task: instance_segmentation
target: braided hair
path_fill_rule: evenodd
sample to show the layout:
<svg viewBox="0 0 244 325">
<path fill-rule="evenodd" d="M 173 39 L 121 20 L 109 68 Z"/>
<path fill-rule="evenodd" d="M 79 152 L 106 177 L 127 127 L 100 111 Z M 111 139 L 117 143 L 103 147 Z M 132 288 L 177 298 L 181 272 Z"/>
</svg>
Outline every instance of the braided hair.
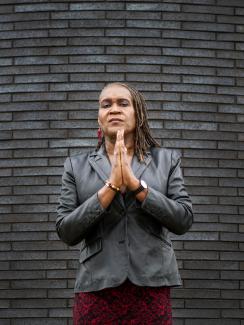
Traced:
<svg viewBox="0 0 244 325">
<path fill-rule="evenodd" d="M 160 147 L 160 144 L 154 139 L 152 135 L 149 127 L 148 120 L 147 107 L 146 102 L 143 96 L 136 88 L 132 86 L 127 83 L 118 82 L 114 82 L 106 85 L 102 90 L 108 87 L 113 85 L 117 85 L 122 86 L 128 89 L 132 97 L 132 101 L 135 113 L 136 124 L 134 141 L 135 153 L 139 161 L 144 161 L 144 156 L 149 147 Z M 101 142 L 97 146 L 96 150 L 98 150 L 105 141 L 103 137 Z"/>
</svg>

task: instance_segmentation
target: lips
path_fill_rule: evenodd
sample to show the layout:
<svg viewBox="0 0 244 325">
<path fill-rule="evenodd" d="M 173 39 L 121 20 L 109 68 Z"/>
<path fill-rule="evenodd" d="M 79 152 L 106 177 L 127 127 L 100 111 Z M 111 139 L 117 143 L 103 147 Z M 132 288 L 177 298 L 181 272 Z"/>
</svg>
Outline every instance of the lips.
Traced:
<svg viewBox="0 0 244 325">
<path fill-rule="evenodd" d="M 123 120 L 122 119 L 114 118 L 112 120 L 111 118 L 108 122 L 110 123 L 111 122 L 123 122 Z"/>
</svg>

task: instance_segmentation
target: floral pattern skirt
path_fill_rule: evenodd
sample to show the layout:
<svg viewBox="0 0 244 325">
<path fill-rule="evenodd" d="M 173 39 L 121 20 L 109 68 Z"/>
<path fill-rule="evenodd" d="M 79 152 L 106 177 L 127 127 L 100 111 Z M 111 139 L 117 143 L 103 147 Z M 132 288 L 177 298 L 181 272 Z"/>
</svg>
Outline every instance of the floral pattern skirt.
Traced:
<svg viewBox="0 0 244 325">
<path fill-rule="evenodd" d="M 170 296 L 170 287 L 148 287 L 135 285 L 127 279 L 124 283 L 117 287 L 111 288 L 106 288 L 102 290 L 93 292 L 81 292 L 75 293 L 73 309 L 73 324 L 76 325 L 155 325 L 172 325 L 172 314 Z"/>
</svg>

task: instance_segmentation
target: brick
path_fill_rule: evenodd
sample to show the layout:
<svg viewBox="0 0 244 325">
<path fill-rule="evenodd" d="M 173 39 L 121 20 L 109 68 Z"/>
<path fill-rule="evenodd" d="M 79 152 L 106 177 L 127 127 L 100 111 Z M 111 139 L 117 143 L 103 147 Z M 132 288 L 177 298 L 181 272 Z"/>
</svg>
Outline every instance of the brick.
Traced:
<svg viewBox="0 0 244 325">
<path fill-rule="evenodd" d="M 240 271 L 221 271 L 221 279 L 231 279 L 244 280 L 244 272 Z"/>
<path fill-rule="evenodd" d="M 46 290 L 42 289 L 38 289 L 34 290 L 30 289 L 25 289 L 27 290 L 1 290 L 0 295 L 0 297 L 6 299 L 10 298 L 14 298 L 18 299 L 18 298 L 22 299 L 23 297 L 34 298 L 45 298 L 46 296 Z"/>
<path fill-rule="evenodd" d="M 206 288 L 225 289 L 239 289 L 238 281 L 233 281 L 218 280 L 214 279 L 214 280 L 209 279 L 207 280 L 197 280 L 191 279 L 193 280 L 185 280 L 184 283 L 186 287 L 191 288 L 203 288 L 208 287 Z"/>
<path fill-rule="evenodd" d="M 137 38 L 136 37 L 134 38 L 132 37 L 125 40 L 125 44 L 131 46 L 144 46 L 145 50 L 147 48 L 145 47 L 151 46 L 158 47 L 158 46 L 167 47 L 179 47 L 180 45 L 180 40 L 174 39 L 165 39 L 153 38 L 153 37 L 149 39 L 145 37 L 141 36 L 143 37 Z M 145 45 L 146 43 L 146 46 Z"/>
<path fill-rule="evenodd" d="M 116 46 L 118 47 L 112 46 L 108 46 L 106 51 L 107 51 L 108 54 L 134 54 L 138 55 L 142 54 L 147 55 L 160 55 L 161 53 L 161 49 L 157 48 L 147 47 L 147 48 L 140 46 L 142 47 L 136 46 L 138 47 L 132 48 L 128 47 L 126 48 L 122 46 Z"/>
<path fill-rule="evenodd" d="M 38 204 L 33 205 L 29 204 L 30 205 L 19 205 L 13 206 L 13 213 L 36 213 L 40 211 L 46 212 L 48 213 L 56 211 L 57 205 L 58 204 L 42 204 L 38 205 Z"/>
<path fill-rule="evenodd" d="M 38 21 L 16 22 L 15 25 L 15 29 L 18 30 L 28 29 L 30 30 L 35 29 L 39 29 L 41 28 L 46 29 L 63 28 L 67 28 L 68 26 L 68 22 L 64 21 L 46 20 L 40 20 L 42 21 Z"/>
<path fill-rule="evenodd" d="M 208 41 L 200 40 L 202 41 L 196 40 L 182 40 L 182 46 L 185 47 L 194 48 L 198 48 L 217 49 L 223 49 L 233 50 L 234 48 L 234 42 L 229 41 L 231 42 L 212 41 Z M 194 15 L 195 17 L 195 14 Z"/>
<path fill-rule="evenodd" d="M 64 319 L 47 318 L 43 318 L 43 317 L 40 319 L 31 318 L 27 318 L 15 319 L 13 324 L 16 325 L 22 325 L 23 323 L 26 325 L 39 325 L 43 324 L 44 321 L 46 325 L 66 325 L 68 320 Z"/>
<path fill-rule="evenodd" d="M 203 5 L 199 6 L 189 5 L 183 5 L 183 12 L 203 13 L 218 14 L 231 15 L 234 13 L 233 8 L 227 8 L 220 6 L 207 6 Z"/>
<path fill-rule="evenodd" d="M 1 21 L 4 22 L 4 21 L 11 22 L 21 21 L 38 20 L 43 20 L 48 19 L 48 13 L 43 12 L 39 12 L 37 13 L 33 12 L 27 13 L 29 12 L 20 13 L 11 13 L 7 15 L 1 15 Z M 1 10 L 2 12 L 2 8 L 1 6 Z"/>
<path fill-rule="evenodd" d="M 82 12 L 84 9 L 84 11 L 89 10 L 91 11 L 96 10 L 96 11 L 100 10 L 104 10 L 104 4 L 102 3 L 81 3 L 77 4 L 73 3 L 75 4 L 70 4 L 70 11 L 77 10 Z M 124 7 L 123 3 L 109 3 L 107 4 L 106 5 L 106 10 L 123 10 L 124 8 Z"/>
<path fill-rule="evenodd" d="M 226 132 L 210 131 L 196 131 L 198 130 L 190 131 L 186 131 L 188 130 L 182 132 L 182 134 L 184 139 L 193 139 L 212 140 L 213 138 L 216 140 L 233 140 L 233 142 L 236 138 L 235 134 L 230 133 Z"/>
<path fill-rule="evenodd" d="M 104 67 L 93 64 L 95 65 L 90 64 L 82 65 L 77 64 L 73 64 L 71 65 L 59 65 L 51 66 L 51 71 L 52 73 L 61 72 L 67 73 L 68 72 L 72 73 L 75 72 L 104 72 Z"/>
<path fill-rule="evenodd" d="M 113 36 L 112 37 L 116 36 L 119 37 L 137 37 L 135 36 L 141 37 L 145 37 L 145 30 L 137 28 L 130 29 L 128 28 L 125 28 L 121 29 L 117 29 L 107 30 L 105 34 L 105 36 L 109 37 Z M 146 36 L 149 37 L 160 37 L 160 30 L 150 29 L 151 30 L 147 30 L 147 32 Z"/>
<path fill-rule="evenodd" d="M 29 5 L 27 4 L 15 5 L 15 12 L 25 12 L 48 11 L 52 11 L 67 10 L 68 8 L 68 4 L 56 3 L 50 3 L 38 4 L 34 3 Z"/>
<path fill-rule="evenodd" d="M 7 66 L 12 64 L 12 59 L 7 58 L 5 59 L 6 58 L 1 58 L 0 62 L 0 66 Z"/>
<path fill-rule="evenodd" d="M 2 57 L 6 57 L 10 56 L 12 57 L 21 56 L 38 55 L 46 55 L 48 54 L 48 50 L 44 48 L 42 49 L 34 49 L 26 48 L 22 49 L 16 48 L 18 49 L 6 49 L 0 50 L 0 54 Z"/>
<path fill-rule="evenodd" d="M 33 167 L 26 167 L 24 168 L 15 168 L 14 171 L 14 176 L 26 176 L 30 175 L 31 176 L 36 175 L 34 176 L 43 175 L 41 176 L 48 175 L 59 175 L 62 173 L 62 169 L 56 168 L 41 167 L 37 168 Z"/>
<path fill-rule="evenodd" d="M 19 214 L 7 214 L 3 216 L 0 216 L 0 222 L 3 223 L 22 222 L 36 222 L 47 221 L 48 217 L 46 214 L 37 213 L 36 215 L 34 214 L 27 215 Z"/>
<path fill-rule="evenodd" d="M 178 297 L 182 298 L 181 297 L 185 299 L 185 297 L 192 298 L 207 298 L 205 297 L 214 298 L 219 298 L 219 290 L 214 289 L 210 289 L 202 288 L 201 290 L 195 289 L 181 289 L 183 288 L 174 290 L 172 295 L 174 298 Z"/>
<path fill-rule="evenodd" d="M 35 240 L 46 240 L 46 234 L 43 232 L 28 232 L 24 233 L 18 232 L 10 232 L 12 233 L 7 232 L 5 233 L 1 233 L 1 237 L 0 241 L 9 241 L 9 242 L 14 241 L 18 241 Z"/>
<path fill-rule="evenodd" d="M 59 75 L 53 74 L 39 74 L 41 75 L 34 74 L 36 75 L 26 76 L 16 76 L 15 78 L 15 82 L 18 83 L 33 83 L 52 82 L 64 82 L 68 81 L 68 76 L 64 74 L 57 74 Z"/>
<path fill-rule="evenodd" d="M 239 320 L 229 319 L 225 319 L 221 318 L 217 319 L 203 318 L 205 319 L 187 319 L 185 325 L 205 325 L 207 321 L 207 324 L 209 325 L 240 325 Z"/>
<path fill-rule="evenodd" d="M 184 157 L 201 158 L 212 158 L 227 159 L 236 158 L 236 156 L 235 152 L 231 151 L 220 151 L 214 150 L 216 151 L 210 150 L 198 150 L 198 151 L 188 149 L 190 150 L 185 150 L 184 155 L 186 156 Z"/>
<path fill-rule="evenodd" d="M 224 41 L 235 41 L 239 42 L 237 41 L 243 42 L 244 40 L 244 36 L 240 33 L 241 34 L 235 33 L 218 33 L 217 36 L 217 40 Z"/>
<path fill-rule="evenodd" d="M 57 270 L 65 269 L 67 268 L 66 263 L 65 261 L 54 261 L 56 260 L 48 261 L 43 260 L 41 261 L 11 261 L 11 265 L 12 269 L 19 270 L 44 270 L 59 269 Z"/>
<path fill-rule="evenodd" d="M 136 4 L 132 3 L 126 5 L 126 10 L 141 11 L 180 11 L 180 6 L 177 4 L 158 3 L 154 4 L 147 4 L 149 3 L 141 4 Z"/>
<path fill-rule="evenodd" d="M 8 66 L 10 67 L 2 68 L 1 67 L 0 74 L 3 75 L 7 74 L 9 75 L 26 74 L 44 73 L 47 73 L 48 71 L 48 67 L 46 66 Z M 8 63 L 11 64 L 11 62 Z"/>
<path fill-rule="evenodd" d="M 104 52 L 103 46 L 88 46 L 84 47 L 74 46 L 71 47 L 68 46 L 64 47 L 55 47 L 51 49 L 50 50 L 50 54 L 53 55 L 83 55 L 87 54 L 88 55 L 103 54 Z"/>
<path fill-rule="evenodd" d="M 11 141 L 6 141 L 2 142 L 2 148 L 6 149 L 29 148 L 43 148 L 47 147 L 47 141 L 45 140 L 31 140 L 26 143 L 25 141 L 19 140 L 17 140 L 13 142 Z M 33 125 L 35 125 L 34 123 Z"/>
<path fill-rule="evenodd" d="M 24 65 L 29 64 L 33 65 L 38 64 L 36 65 L 45 64 L 64 64 L 68 63 L 68 57 L 50 56 L 34 56 L 30 57 L 30 56 L 28 57 L 24 57 L 18 58 L 18 56 L 15 60 L 15 64 L 18 65 Z"/>
<path fill-rule="evenodd" d="M 11 41 L 10 40 L 8 41 L 0 41 L 0 48 L 11 48 Z"/>
<path fill-rule="evenodd" d="M 200 21 L 209 22 L 214 22 L 214 15 L 212 14 L 198 14 L 194 13 L 175 12 L 171 13 L 163 13 L 163 19 L 166 20 L 185 21 L 193 21 L 202 22 Z M 200 2 L 201 4 L 203 3 L 201 2 Z"/>
<path fill-rule="evenodd" d="M 101 11 L 91 10 L 93 11 L 65 11 L 55 12 L 51 12 L 51 19 L 59 20 L 62 19 L 73 19 L 71 20 L 79 19 L 77 20 L 84 19 L 91 19 L 95 20 L 100 19 L 104 19 L 105 17 L 105 12 Z M 112 14 L 114 12 L 109 12 L 108 10 L 107 14 L 107 18 L 113 18 L 110 16 L 108 16 L 108 14 Z M 120 13 L 121 12 L 116 12 L 116 14 Z M 120 20 L 119 16 L 115 16 L 118 17 Z"/>
<path fill-rule="evenodd" d="M 66 149 L 58 149 L 60 148 L 54 149 L 45 149 L 41 148 L 43 149 L 25 149 L 24 153 L 23 150 L 19 149 L 15 150 L 14 156 L 19 158 L 22 157 L 52 157 L 63 156 L 67 156 L 68 154 L 68 150 Z"/>
<path fill-rule="evenodd" d="M 118 45 L 123 45 L 124 43 L 122 39 L 117 37 L 99 37 L 93 36 L 92 38 L 90 37 L 79 38 L 75 37 L 69 39 L 68 41 L 68 45 L 73 46 L 80 46 L 84 45 L 84 41 L 86 45 L 95 45 L 93 44 L 100 45 L 115 45 L 120 46 Z"/>
<path fill-rule="evenodd" d="M 28 94 L 30 93 L 24 94 L 17 94 L 19 95 L 14 94 L 13 97 L 13 101 L 19 102 L 34 101 L 57 101 L 66 99 L 66 95 L 62 93 L 54 92 L 46 92 L 48 93 L 43 92 L 41 93 L 36 93 Z"/>
<path fill-rule="evenodd" d="M 46 253 L 44 252 L 8 252 L 6 255 L 5 252 L 0 252 L 0 260 L 33 260 L 37 259 L 38 260 L 42 259 L 46 259 Z"/>
<path fill-rule="evenodd" d="M 234 61 L 230 59 L 224 59 L 206 58 L 183 58 L 183 60 L 182 60 L 184 65 L 202 65 L 206 66 L 223 67 L 233 67 L 234 65 Z"/>
<path fill-rule="evenodd" d="M 126 26 L 128 27 L 137 28 L 145 28 L 168 29 L 179 29 L 180 27 L 180 23 L 175 21 L 171 21 L 153 20 L 133 20 L 128 19 L 126 22 Z"/>
<path fill-rule="evenodd" d="M 110 11 L 106 12 L 106 18 L 109 19 L 134 19 L 138 20 L 142 19 L 151 20 L 160 20 L 161 18 L 161 13 L 159 12 L 143 12 L 137 11 L 136 14 L 132 11 Z M 102 18 L 104 18 L 103 16 Z M 166 18 L 165 20 L 167 20 Z"/>
<path fill-rule="evenodd" d="M 187 112 L 185 111 L 202 112 L 216 112 L 217 110 L 216 104 L 208 103 L 200 104 L 202 103 L 193 103 L 175 102 L 168 102 L 164 103 L 163 104 L 163 109 L 166 110 L 174 111 L 174 110 L 178 111 L 182 111 Z"/>
<path fill-rule="evenodd" d="M 201 102 L 220 103 L 234 103 L 234 99 L 232 96 L 222 95 L 222 96 L 211 94 L 183 94 L 183 101 Z"/>
<path fill-rule="evenodd" d="M 60 187 L 58 186 L 27 186 L 29 187 L 23 186 L 19 186 L 14 188 L 14 194 L 29 194 L 33 193 L 38 194 L 59 194 L 60 191 Z M 63 162 L 63 159 L 62 160 Z"/>
<path fill-rule="evenodd" d="M 50 289 L 53 288 L 66 288 L 66 280 L 53 280 L 55 279 L 49 280 L 36 279 L 34 280 L 21 280 L 17 281 L 17 280 L 12 281 L 13 287 L 13 289 L 20 289 L 27 288 L 25 289 L 33 288 L 31 289 L 46 288 Z"/>
<path fill-rule="evenodd" d="M 215 93 L 215 87 L 211 86 L 200 85 L 193 85 L 181 84 L 183 85 L 178 84 L 172 85 L 168 84 L 164 84 L 163 86 L 163 90 L 166 91 L 170 91 L 187 92 L 191 91 L 192 93 L 196 92 L 197 93 L 209 93 L 207 94 Z"/>
<path fill-rule="evenodd" d="M 232 85 L 234 84 L 234 80 L 235 79 L 226 77 L 224 78 L 218 77 L 214 77 L 200 76 L 202 77 L 194 76 L 183 76 L 183 82 L 186 83 L 201 84 L 220 85 Z"/>
<path fill-rule="evenodd" d="M 238 250 L 238 245 L 237 243 L 229 242 L 227 243 L 220 241 L 205 242 L 201 241 L 194 241 L 194 245 L 193 246 L 191 242 L 186 242 L 184 243 L 184 247 L 185 249 L 204 250 L 213 250 L 217 249 L 219 251 L 229 251 Z M 200 265 L 196 265 L 196 268 L 200 267 L 198 266 Z M 189 268 L 191 268 L 190 265 Z"/>
<path fill-rule="evenodd" d="M 29 317 L 47 317 L 47 310 L 41 309 L 16 309 L 12 308 L 14 309 L 0 309 L 0 317 L 5 318 L 12 318 L 13 313 L 14 314 L 16 318 Z"/>
<path fill-rule="evenodd" d="M 45 276 L 45 272 L 43 271 L 22 271 L 21 274 L 21 276 L 19 271 L 13 271 L 9 270 L 7 271 L 0 271 L 1 279 L 7 280 L 12 279 L 37 279 L 44 278 Z"/>
<path fill-rule="evenodd" d="M 32 38 L 34 39 L 14 40 L 13 43 L 14 47 L 21 47 L 21 48 L 25 46 L 32 47 L 39 46 L 37 47 L 41 47 L 52 46 L 50 47 L 57 46 L 63 46 L 67 44 L 67 42 L 65 38 L 64 39 L 56 38 L 44 38 L 38 39 Z M 32 16 L 34 14 L 31 14 L 31 18 Z"/>
<path fill-rule="evenodd" d="M 156 73 L 160 71 L 160 66 L 158 65 L 139 65 L 135 64 L 131 65 L 118 64 L 114 65 L 110 64 L 112 65 L 107 64 L 109 65 L 106 65 L 108 73 L 109 72 L 127 72 L 128 70 L 131 72 L 138 72 L 139 69 L 142 73 L 150 72 L 151 73 Z"/>
<path fill-rule="evenodd" d="M 64 138 L 67 136 L 67 132 L 64 130 L 40 130 L 39 128 L 38 133 L 34 130 L 19 130 L 13 131 L 13 139 L 39 139 L 44 138 L 42 139 L 49 138 Z"/>
<path fill-rule="evenodd" d="M 206 23 L 200 22 L 183 22 L 183 29 L 190 30 L 212 31 L 217 32 L 233 32 L 235 31 L 235 27 L 231 24 L 212 23 L 210 22 Z"/>
<path fill-rule="evenodd" d="M 178 122 L 176 121 L 172 122 L 168 121 L 170 122 L 165 122 L 165 127 L 171 129 L 171 128 L 182 129 L 190 129 L 195 130 L 193 129 L 202 130 L 216 130 L 217 126 L 215 123 L 201 122 L 202 123 L 194 122 Z"/>
<path fill-rule="evenodd" d="M 222 311 L 222 314 L 224 318 L 229 318 L 229 317 L 233 318 L 242 319 L 244 318 L 244 311 L 241 309 L 234 309 L 236 310 L 230 309 L 226 309 Z"/>
<path fill-rule="evenodd" d="M 229 260 L 234 261 L 236 260 L 239 261 L 243 261 L 244 259 L 244 257 L 242 252 L 221 252 L 220 257 L 221 260 L 227 260 L 225 259 Z"/>
<path fill-rule="evenodd" d="M 209 309 L 216 308 L 224 309 L 229 308 L 238 308 L 238 301 L 236 300 L 221 300 L 215 299 L 213 305 L 213 301 L 209 299 L 205 299 L 201 300 L 195 299 L 194 301 L 190 300 L 185 300 L 186 308 L 205 308 Z"/>
<path fill-rule="evenodd" d="M 48 35 L 48 31 L 42 30 L 35 30 L 27 31 L 29 30 L 26 30 L 22 31 L 6 31 L 0 32 L 0 39 L 4 39 L 2 40 L 9 39 L 15 39 L 26 38 L 37 37 L 35 38 L 47 37 Z"/>
<path fill-rule="evenodd" d="M 186 39 L 190 39 L 209 40 L 214 40 L 214 33 L 212 32 L 207 32 L 199 31 L 201 32 L 196 31 L 192 31 L 176 30 L 178 31 L 170 30 L 163 30 L 162 32 L 162 36 L 166 38 Z"/>
<path fill-rule="evenodd" d="M 176 317 L 194 318 L 198 317 L 201 318 L 205 318 L 206 316 L 206 310 L 196 309 L 177 309 L 175 312 Z M 208 313 L 208 317 L 214 318 L 218 318 L 220 314 L 218 310 L 207 310 Z"/>
<path fill-rule="evenodd" d="M 49 31 L 49 35 L 52 37 L 81 37 L 85 36 L 86 37 L 91 36 L 89 37 L 98 36 L 96 37 L 100 36 L 100 37 L 104 35 L 104 34 L 102 30 L 97 28 L 98 29 L 93 28 L 87 29 L 86 30 L 81 28 L 82 29 L 72 29 L 66 28 L 68 29 L 54 29 Z"/>
</svg>

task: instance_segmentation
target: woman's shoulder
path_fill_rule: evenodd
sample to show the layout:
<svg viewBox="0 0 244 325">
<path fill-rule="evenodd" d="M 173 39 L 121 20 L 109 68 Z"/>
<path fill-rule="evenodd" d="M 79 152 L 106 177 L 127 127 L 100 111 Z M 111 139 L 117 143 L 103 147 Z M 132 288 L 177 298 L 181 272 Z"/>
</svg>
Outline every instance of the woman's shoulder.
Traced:
<svg viewBox="0 0 244 325">
<path fill-rule="evenodd" d="M 67 157 L 66 158 L 66 162 L 68 161 L 73 165 L 77 164 L 78 162 L 79 166 L 81 163 L 85 163 L 88 159 L 88 157 L 92 154 L 94 150 L 87 150 L 85 151 L 84 151 L 72 154 Z"/>
</svg>

